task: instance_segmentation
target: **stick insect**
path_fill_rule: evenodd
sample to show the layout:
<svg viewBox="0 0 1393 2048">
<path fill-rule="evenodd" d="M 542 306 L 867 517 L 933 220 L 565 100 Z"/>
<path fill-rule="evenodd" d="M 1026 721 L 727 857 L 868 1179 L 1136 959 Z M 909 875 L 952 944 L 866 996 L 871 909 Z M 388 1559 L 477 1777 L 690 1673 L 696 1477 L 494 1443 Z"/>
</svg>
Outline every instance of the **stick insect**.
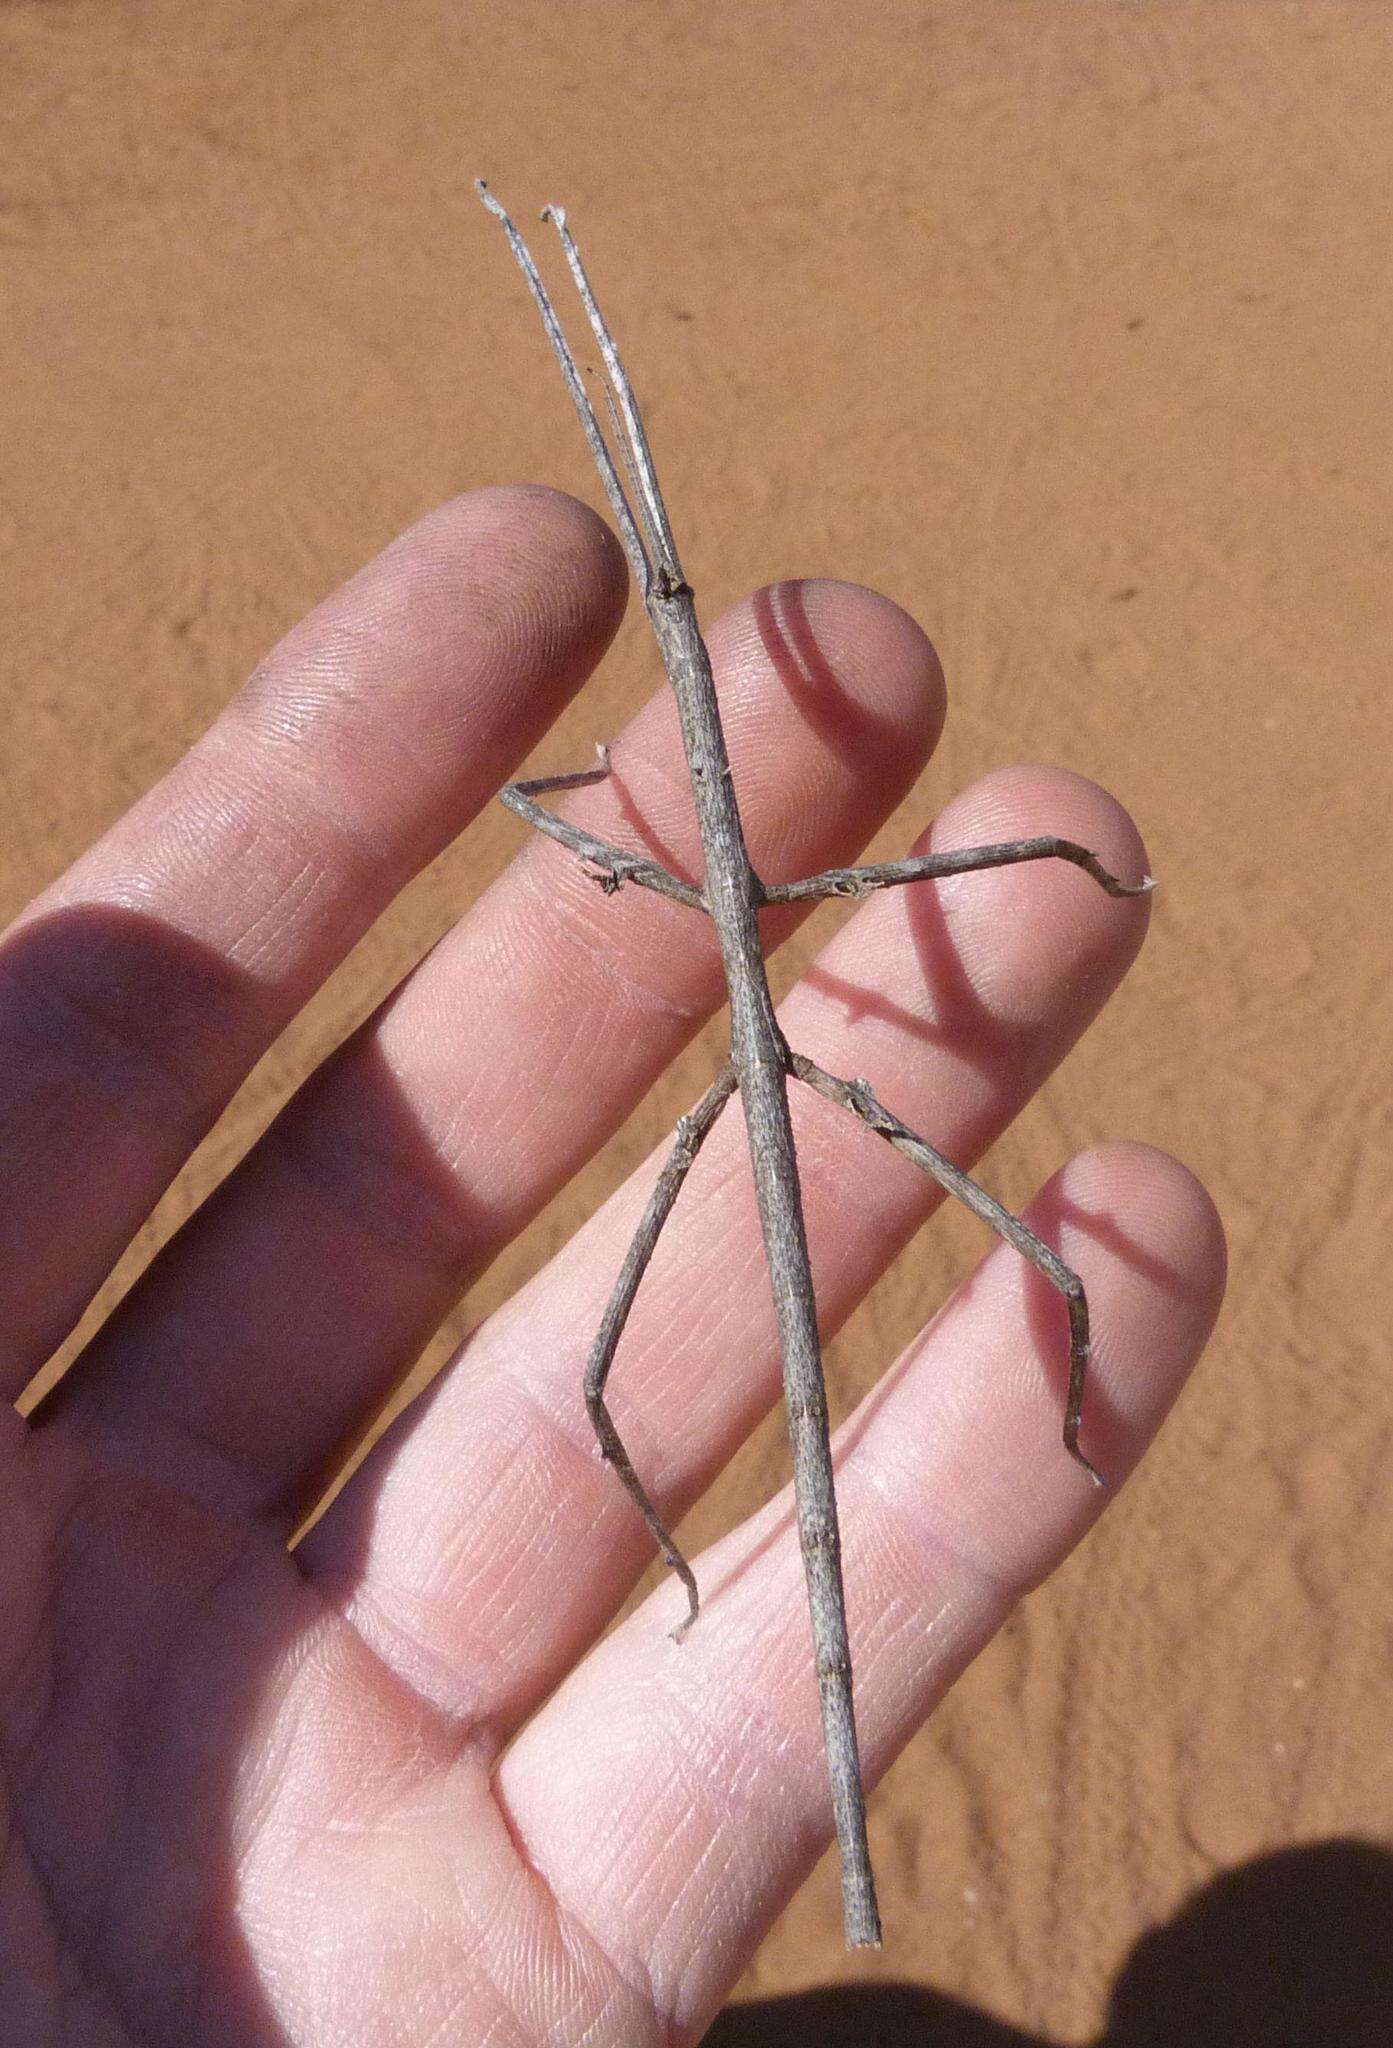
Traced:
<svg viewBox="0 0 1393 2048">
<path fill-rule="evenodd" d="M 592 769 L 509 785 L 501 795 L 510 810 L 579 856 L 607 894 L 628 883 L 655 891 L 710 917 L 719 942 L 730 1004 L 730 1057 L 698 1105 L 683 1118 L 609 1301 L 585 1371 L 585 1400 L 600 1445 L 688 1596 L 679 1640 L 699 1613 L 697 1581 L 642 1485 L 604 1401 L 607 1378 L 645 1268 L 698 1150 L 733 1094 L 742 1100 L 781 1350 L 800 1546 L 805 1567 L 825 1746 L 839 1853 L 846 1942 L 850 1948 L 879 1946 L 881 1927 L 867 1842 L 825 1387 L 789 1100 L 792 1078 L 850 1111 L 968 1207 L 1045 1276 L 1067 1302 L 1070 1338 L 1063 1444 L 1096 1484 L 1104 1482 L 1079 1446 L 1081 1404 L 1090 1351 L 1088 1307 L 1082 1282 L 1054 1251 L 964 1172 L 882 1106 L 864 1079 L 841 1080 L 789 1048 L 776 1019 L 762 956 L 757 913 L 765 905 L 864 895 L 878 889 L 1045 858 L 1072 862 L 1114 897 L 1141 895 L 1154 884 L 1121 882 L 1087 848 L 1059 837 L 1037 837 L 767 884 L 753 870 L 744 837 L 709 659 L 633 391 L 562 209 L 548 206 L 541 217 L 555 228 L 603 363 L 610 414 L 627 478 L 626 488 L 530 250 L 511 218 L 480 180 L 479 197 L 501 224 L 532 294 L 588 442 L 674 692 L 704 857 L 700 888 L 555 816 L 537 798 L 603 781 L 610 769 L 604 748 Z"/>
</svg>

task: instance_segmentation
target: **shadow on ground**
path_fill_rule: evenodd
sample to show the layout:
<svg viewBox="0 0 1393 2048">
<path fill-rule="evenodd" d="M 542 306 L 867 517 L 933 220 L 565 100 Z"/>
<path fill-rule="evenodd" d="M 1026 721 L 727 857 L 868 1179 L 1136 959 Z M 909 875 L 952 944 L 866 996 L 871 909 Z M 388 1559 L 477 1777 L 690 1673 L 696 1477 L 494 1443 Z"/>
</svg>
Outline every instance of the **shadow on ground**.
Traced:
<svg viewBox="0 0 1393 2048">
<path fill-rule="evenodd" d="M 1338 1840 L 1267 1856 L 1224 1876 L 1200 1891 L 1179 1915 L 1140 1940 L 1117 1980 L 1104 2029 L 1093 2048 L 1376 2048 L 1393 2041 L 1393 1857 L 1368 1842 Z M 908 1985 L 857 1985 L 728 2008 L 705 2038 L 702 2048 L 858 2048 L 1057 2048 L 1055 2043 L 1000 2022 L 949 1997 Z"/>
</svg>

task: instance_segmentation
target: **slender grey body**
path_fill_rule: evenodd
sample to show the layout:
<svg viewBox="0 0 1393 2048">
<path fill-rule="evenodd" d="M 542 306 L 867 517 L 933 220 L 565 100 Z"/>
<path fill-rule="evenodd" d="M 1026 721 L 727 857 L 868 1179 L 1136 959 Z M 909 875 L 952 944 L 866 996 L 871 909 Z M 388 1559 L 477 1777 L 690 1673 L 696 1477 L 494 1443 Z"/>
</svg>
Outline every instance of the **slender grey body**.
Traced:
<svg viewBox="0 0 1393 2048">
<path fill-rule="evenodd" d="M 759 938 L 757 914 L 762 892 L 746 850 L 707 651 L 698 630 L 692 595 L 684 586 L 672 594 L 655 590 L 647 605 L 676 693 L 704 854 L 706 899 L 722 951 L 731 1008 L 731 1054 L 747 1125 L 758 1206 L 779 1331 L 799 1533 L 807 1577 L 816 1671 L 838 1840 L 842 1850 L 847 1937 L 852 1946 L 878 1945 L 880 1926 L 867 1848 L 826 1399 L 816 1312 L 788 1097 L 789 1049 L 776 1020 Z"/>
<path fill-rule="evenodd" d="M 573 357 L 527 246 L 509 217 L 479 181 L 480 197 L 502 224 L 532 292 L 596 462 L 676 696 L 704 858 L 701 889 L 545 810 L 536 796 L 602 781 L 609 771 L 606 751 L 594 769 L 510 785 L 501 794 L 510 809 L 583 858 L 607 892 L 631 882 L 710 915 L 717 931 L 731 1008 L 731 1059 L 679 1130 L 615 1285 L 587 1364 L 584 1397 L 601 1446 L 689 1597 L 689 1617 L 675 1633 L 679 1640 L 699 1612 L 697 1581 L 640 1482 L 603 1398 L 606 1380 L 641 1278 L 694 1157 L 736 1086 L 743 1100 L 760 1219 L 781 1347 L 800 1546 L 804 1562 L 824 1736 L 840 1860 L 846 1940 L 851 1947 L 879 1945 L 880 1924 L 867 1841 L 827 1409 L 815 1302 L 787 1090 L 791 1075 L 849 1110 L 979 1215 L 1058 1289 L 1069 1305 L 1070 1353 L 1063 1445 L 1097 1484 L 1103 1481 L 1077 1445 L 1089 1348 L 1089 1314 L 1082 1283 L 1056 1253 L 966 1174 L 882 1107 L 864 1080 L 843 1081 L 790 1051 L 775 1018 L 757 927 L 760 905 L 842 896 L 1026 861 L 1057 858 L 1073 863 L 1113 896 L 1140 896 L 1154 884 L 1119 882 L 1089 850 L 1059 837 L 1040 837 L 836 871 L 766 887 L 751 866 L 737 805 L 712 673 L 631 386 L 562 213 L 548 207 L 606 366 L 610 408 L 638 508 L 631 506 Z"/>
</svg>

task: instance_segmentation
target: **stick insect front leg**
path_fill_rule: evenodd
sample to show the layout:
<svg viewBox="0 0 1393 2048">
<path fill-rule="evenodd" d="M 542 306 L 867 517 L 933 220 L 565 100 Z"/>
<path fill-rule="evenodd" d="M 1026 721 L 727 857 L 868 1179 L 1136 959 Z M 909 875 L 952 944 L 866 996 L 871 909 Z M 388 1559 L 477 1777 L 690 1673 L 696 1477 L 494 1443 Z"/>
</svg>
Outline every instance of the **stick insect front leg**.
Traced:
<svg viewBox="0 0 1393 2048">
<path fill-rule="evenodd" d="M 500 799 L 513 813 L 582 858 L 606 894 L 612 894 L 626 882 L 655 891 L 686 906 L 705 911 L 707 907 L 703 893 L 653 860 L 626 852 L 559 817 L 535 801 L 538 795 L 596 785 L 611 773 L 608 748 L 600 746 L 595 768 L 508 784 L 500 793 Z"/>
<path fill-rule="evenodd" d="M 820 900 L 836 896 L 858 898 L 877 890 L 927 880 L 1052 858 L 1067 861 L 1091 876 L 1112 897 L 1134 897 L 1149 893 L 1155 886 L 1154 878 L 1146 876 L 1137 884 L 1124 883 L 1110 873 L 1089 849 L 1056 835 L 1038 837 L 947 851 L 883 864 L 833 869 L 796 881 L 763 885 L 762 900 L 767 904 Z"/>
<path fill-rule="evenodd" d="M 727 1063 L 696 1107 L 679 1121 L 674 1145 L 651 1195 L 608 1304 L 589 1357 L 585 1378 L 585 1402 L 605 1460 L 612 1465 L 643 1517 L 667 1565 L 677 1574 L 687 1593 L 690 1613 L 672 1634 L 679 1642 L 699 1613 L 699 1597 L 695 1577 L 647 1495 L 615 1427 L 603 1395 L 614 1356 L 644 1272 L 688 1172 L 700 1148 L 738 1084 L 734 1066 Z"/>
<path fill-rule="evenodd" d="M 1069 1376 L 1063 1427 L 1064 1447 L 1098 1487 L 1107 1482 L 1078 1446 L 1083 1391 L 1090 1357 L 1089 1311 L 1082 1280 L 1049 1246 L 969 1176 L 882 1106 L 865 1080 L 846 1081 L 833 1076 L 802 1055 L 793 1054 L 790 1069 L 796 1077 L 828 1099 L 848 1109 L 978 1216 L 1057 1288 L 1067 1303 L 1070 1333 Z"/>
</svg>

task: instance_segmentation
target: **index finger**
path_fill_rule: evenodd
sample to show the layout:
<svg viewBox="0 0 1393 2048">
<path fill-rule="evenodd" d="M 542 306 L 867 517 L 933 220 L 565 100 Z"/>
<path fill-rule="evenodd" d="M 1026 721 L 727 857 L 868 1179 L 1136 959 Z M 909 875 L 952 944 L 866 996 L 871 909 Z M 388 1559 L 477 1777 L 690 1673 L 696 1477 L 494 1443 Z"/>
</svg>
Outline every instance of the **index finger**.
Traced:
<svg viewBox="0 0 1393 2048">
<path fill-rule="evenodd" d="M 192 751 L 14 924 L 0 943 L 0 1217 L 8 1267 L 0 1387 L 13 1399 L 67 1333 L 131 1236 L 256 1060 L 403 885 L 454 837 L 537 740 L 603 654 L 622 616 L 627 578 L 621 551 L 601 521 L 580 503 L 540 487 L 481 490 L 427 515 L 284 639 Z"/>
</svg>

